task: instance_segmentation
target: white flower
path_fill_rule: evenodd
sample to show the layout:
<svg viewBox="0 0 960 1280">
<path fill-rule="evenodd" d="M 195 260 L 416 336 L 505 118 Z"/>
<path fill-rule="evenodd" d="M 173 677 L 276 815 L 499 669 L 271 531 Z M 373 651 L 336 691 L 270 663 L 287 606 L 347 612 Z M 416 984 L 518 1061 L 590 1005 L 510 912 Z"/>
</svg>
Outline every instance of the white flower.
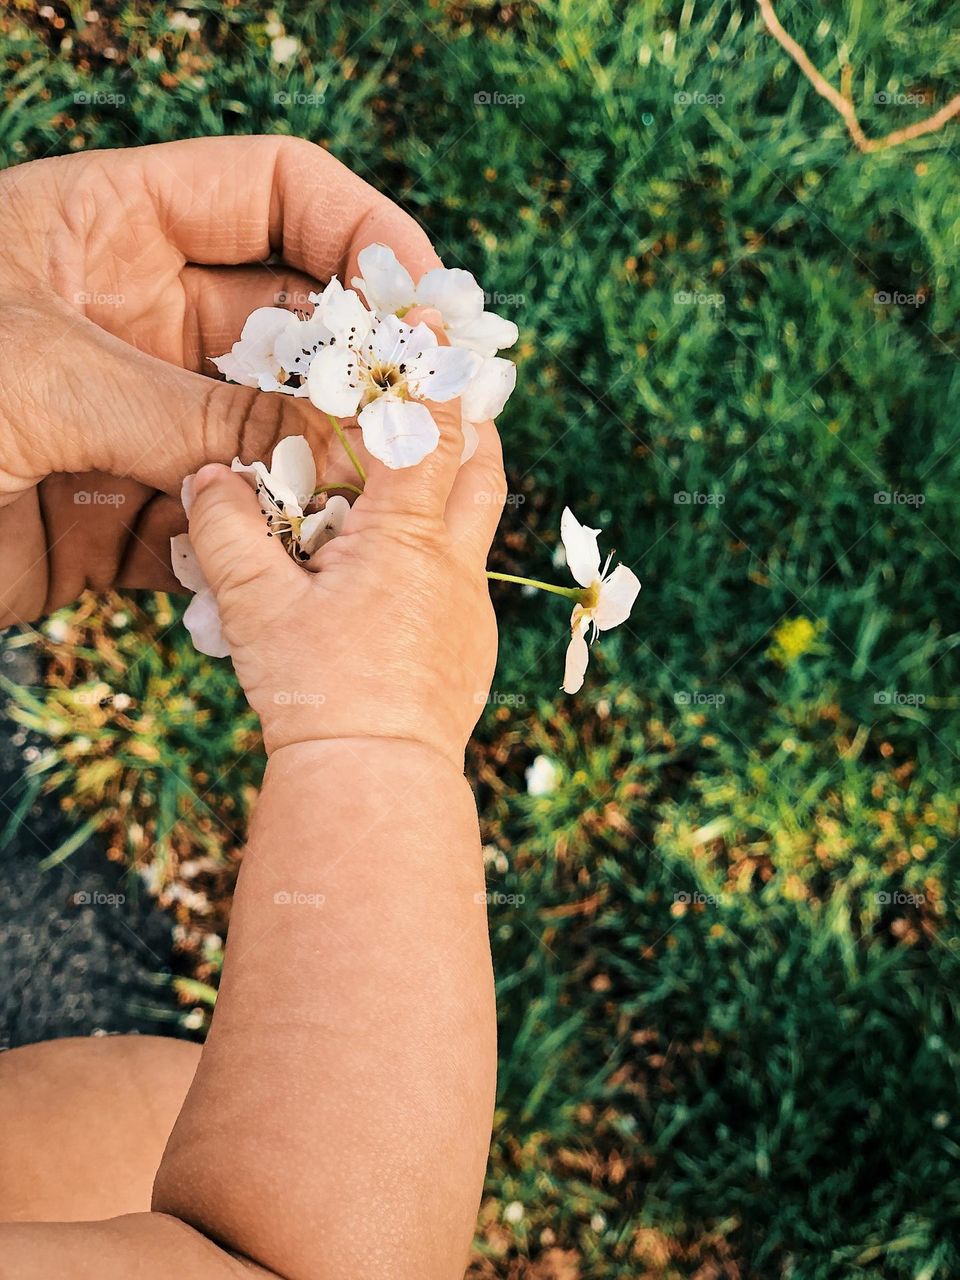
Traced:
<svg viewBox="0 0 960 1280">
<path fill-rule="evenodd" d="M 53 618 L 48 621 L 45 625 L 46 632 L 50 639 L 57 643 L 62 643 L 67 640 L 70 635 L 70 629 L 67 623 L 61 619 Z"/>
<path fill-rule="evenodd" d="M 169 17 L 168 24 L 171 30 L 175 31 L 180 30 L 194 32 L 198 31 L 201 25 L 198 17 L 190 15 L 181 10 L 177 10 Z"/>
<path fill-rule="evenodd" d="M 271 51 L 273 59 L 280 64 L 284 64 L 296 56 L 300 49 L 300 42 L 296 37 L 285 35 L 278 35 L 271 40 Z"/>
<path fill-rule="evenodd" d="M 317 351 L 335 340 L 336 333 L 343 331 L 342 341 L 353 330 L 366 332 L 373 320 L 353 291 L 345 290 L 335 276 L 320 294 L 312 293 L 307 296 L 316 308 L 309 318 L 276 306 L 260 308 L 251 313 L 244 325 L 240 338 L 226 354 L 211 360 L 228 380 L 270 392 L 279 392 L 297 397 L 307 397 L 306 378 Z"/>
<path fill-rule="evenodd" d="M 171 538 L 171 560 L 173 571 L 178 580 L 186 589 L 195 593 L 183 616 L 183 621 L 197 650 L 212 657 L 229 657 L 229 647 L 226 642 L 214 593 L 207 582 L 187 533 L 182 533 Z"/>
<path fill-rule="evenodd" d="M 238 457 L 233 460 L 232 469 L 246 477 L 256 490 L 262 511 L 266 517 L 269 536 L 279 536 L 291 556 L 299 561 L 308 561 L 312 554 L 339 532 L 349 509 L 348 501 L 340 496 L 331 497 L 322 510 L 307 514 L 307 509 L 314 500 L 317 479 L 314 458 L 309 445 L 304 436 L 290 436 L 280 441 L 274 449 L 269 469 L 261 460 L 245 466 Z"/>
<path fill-rule="evenodd" d="M 496 351 L 514 345 L 518 338 L 518 326 L 494 313 L 484 312 L 484 293 L 472 274 L 462 269 L 435 268 L 425 274 L 416 285 L 391 248 L 379 243 L 366 246 L 357 257 L 361 275 L 352 280 L 353 287 L 363 292 L 368 305 L 378 317 L 402 313 L 416 305 L 434 308 L 440 312 L 444 328 L 452 345 L 470 349 L 485 357 L 495 355 Z"/>
<path fill-rule="evenodd" d="M 300 563 L 307 562 L 317 550 L 340 532 L 350 507 L 346 499 L 338 495 L 328 498 L 322 510 L 304 514 L 315 499 L 316 471 L 312 453 L 304 436 L 284 438 L 274 449 L 270 468 L 258 461 L 246 466 L 236 457 L 231 468 L 246 477 L 256 490 L 271 536 L 279 536 L 287 552 Z M 182 618 L 197 650 L 214 657 L 227 657 L 230 651 L 224 634 L 215 596 L 204 575 L 187 533 L 171 537 L 171 562 L 175 576 L 186 589 L 195 593 Z M 187 476 L 182 484 L 182 504 L 188 517 L 193 503 L 193 476 Z"/>
<path fill-rule="evenodd" d="M 550 794 L 556 789 L 560 776 L 560 770 L 556 763 L 548 757 L 541 754 L 536 756 L 531 766 L 525 770 L 525 776 L 528 794 L 532 796 L 542 796 Z"/>
<path fill-rule="evenodd" d="M 293 313 L 282 308 L 264 307 L 253 310 L 244 324 L 240 339 L 232 345 L 231 351 L 211 360 L 228 380 L 250 387 L 259 387 L 261 378 L 276 382 L 284 367 L 276 353 L 276 345 L 285 329 L 298 319 Z"/>
<path fill-rule="evenodd" d="M 308 385 L 311 402 L 323 411 L 339 418 L 357 416 L 366 449 L 393 470 L 414 465 L 436 448 L 440 431 L 422 400 L 447 401 L 461 394 L 476 370 L 475 357 L 468 351 L 439 345 L 436 335 L 423 323 L 411 328 L 391 314 L 377 320 L 362 308 L 359 313 L 347 299 L 351 291 L 344 291 L 344 299 L 326 322 L 335 330 L 333 340 L 316 354 L 309 371 Z"/>
<path fill-rule="evenodd" d="M 436 268 L 426 273 L 416 285 L 391 248 L 381 243 L 364 247 L 357 258 L 362 274 L 351 281 L 362 293 L 378 318 L 393 314 L 401 316 L 414 305 L 429 307 L 439 310 L 444 330 L 452 346 L 471 350 L 478 356 L 473 377 L 461 394 L 462 425 L 464 445 L 461 461 L 466 462 L 476 450 L 479 438 L 476 424 L 498 416 L 516 385 L 516 369 L 512 362 L 496 357 L 497 350 L 514 345 L 518 338 L 518 326 L 493 313 L 484 311 L 484 293 L 471 273 L 461 269 Z"/>
<path fill-rule="evenodd" d="M 641 586 L 635 574 L 627 566 L 619 565 L 608 576 L 607 572 L 612 554 L 601 570 L 597 537 L 600 531 L 587 528 L 578 522 L 569 508 L 564 508 L 561 521 L 561 535 L 569 568 L 574 578 L 586 591 L 586 598 L 575 605 L 571 619 L 571 639 L 567 650 L 563 688 L 569 694 L 577 693 L 582 686 L 588 660 L 587 630 L 593 625 L 593 640 L 601 632 L 622 624 L 629 616 Z"/>
</svg>

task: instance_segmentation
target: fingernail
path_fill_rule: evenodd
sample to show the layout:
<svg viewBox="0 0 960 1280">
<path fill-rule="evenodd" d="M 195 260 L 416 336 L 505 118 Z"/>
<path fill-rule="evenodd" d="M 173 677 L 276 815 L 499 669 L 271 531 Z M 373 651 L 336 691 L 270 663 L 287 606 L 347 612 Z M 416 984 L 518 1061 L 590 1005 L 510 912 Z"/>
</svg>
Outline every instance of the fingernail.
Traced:
<svg viewBox="0 0 960 1280">
<path fill-rule="evenodd" d="M 191 501 L 211 484 L 215 482 L 224 469 L 221 464 L 213 463 L 204 465 L 192 478 L 192 492 Z"/>
<path fill-rule="evenodd" d="M 191 513 L 195 495 L 195 474 L 192 473 L 185 476 L 182 482 L 181 491 L 181 501 L 185 514 L 189 517 Z"/>
<path fill-rule="evenodd" d="M 444 332 L 442 316 L 437 308 L 420 305 L 414 305 L 403 317 L 403 322 L 413 327 L 420 323 L 425 324 L 436 332 L 438 337 L 447 340 Z"/>
</svg>

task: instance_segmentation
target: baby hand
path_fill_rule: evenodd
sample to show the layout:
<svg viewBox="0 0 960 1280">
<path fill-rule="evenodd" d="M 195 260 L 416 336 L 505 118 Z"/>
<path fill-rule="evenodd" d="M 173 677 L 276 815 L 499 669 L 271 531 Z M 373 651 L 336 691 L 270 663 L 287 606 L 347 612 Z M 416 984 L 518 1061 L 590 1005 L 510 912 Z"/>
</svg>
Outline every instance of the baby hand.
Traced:
<svg viewBox="0 0 960 1280">
<path fill-rule="evenodd" d="M 243 478 L 218 464 L 206 466 L 195 476 L 188 532 L 201 568 L 216 598 L 224 632 L 240 682 L 261 720 L 268 753 L 294 743 L 321 739 L 398 738 L 425 744 L 462 767 L 464 748 L 487 696 L 496 660 L 497 632 L 485 576 L 485 562 L 506 493 L 499 440 L 492 422 L 480 427 L 480 446 L 471 460 L 461 467 L 462 438 L 458 402 L 429 406 L 442 433 L 439 447 L 416 467 L 393 471 L 370 459 L 365 489 L 348 514 L 340 533 L 312 556 L 309 572 L 289 558 L 277 538 L 268 538 L 257 498 Z"/>
</svg>

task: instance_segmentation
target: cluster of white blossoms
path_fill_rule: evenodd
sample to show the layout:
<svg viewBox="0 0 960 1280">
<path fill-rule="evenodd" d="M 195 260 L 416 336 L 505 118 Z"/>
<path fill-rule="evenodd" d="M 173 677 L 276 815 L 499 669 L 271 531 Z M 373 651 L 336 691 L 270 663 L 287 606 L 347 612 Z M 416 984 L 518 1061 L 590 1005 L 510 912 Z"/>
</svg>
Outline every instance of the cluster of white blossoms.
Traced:
<svg viewBox="0 0 960 1280">
<path fill-rule="evenodd" d="M 319 410 L 336 418 L 357 418 L 366 450 L 392 469 L 416 465 L 439 444 L 439 431 L 424 401 L 444 402 L 460 397 L 464 440 L 463 462 L 471 457 L 477 446 L 476 424 L 499 415 L 516 384 L 516 365 L 496 354 L 517 342 L 517 325 L 484 309 L 484 291 L 467 270 L 439 268 L 427 272 L 417 285 L 389 247 L 376 243 L 360 251 L 358 262 L 361 273 L 347 290 L 335 276 L 321 292 L 308 295 L 315 309 L 308 319 L 283 308 L 267 307 L 253 311 L 230 352 L 213 360 L 226 379 L 263 390 L 308 398 Z M 437 309 L 449 345 L 441 345 L 435 331 L 425 324 L 407 325 L 401 317 L 416 306 Z"/>
<path fill-rule="evenodd" d="M 515 324 L 484 309 L 484 293 L 472 275 L 462 269 L 435 268 L 416 284 L 388 246 L 373 243 L 358 255 L 359 273 L 348 290 L 334 276 L 321 292 L 308 295 L 315 308 L 309 317 L 278 307 L 257 308 L 248 318 L 230 352 L 213 360 L 226 379 L 267 392 L 306 398 L 329 417 L 363 483 L 365 476 L 338 420 L 355 418 L 368 453 L 393 469 L 415 466 L 438 446 L 440 433 L 425 401 L 441 403 L 460 397 L 464 443 L 461 464 L 472 456 L 478 445 L 477 424 L 498 416 L 516 385 L 516 367 L 497 353 L 516 344 L 519 333 Z M 232 464 L 255 488 L 270 536 L 276 536 L 293 559 L 310 569 L 314 555 L 341 530 L 350 508 L 347 499 L 330 490 L 358 488 L 333 482 L 318 487 L 313 454 L 304 436 L 284 438 L 275 448 L 270 463 Z M 622 564 L 609 573 L 610 556 L 602 568 L 596 530 L 585 527 L 565 507 L 560 527 L 567 564 L 578 586 L 569 588 L 490 571 L 489 578 L 521 583 L 574 600 L 563 685 L 571 695 L 582 687 L 589 656 L 588 640 L 628 619 L 641 585 L 633 572 Z M 198 650 L 217 657 L 229 655 L 215 600 L 185 533 L 171 539 L 173 569 L 182 585 L 195 594 L 183 617 Z M 446 346 L 429 325 L 404 323 L 404 317 L 415 306 L 438 311 Z M 183 506 L 190 515 L 192 476 L 183 488 Z"/>
</svg>

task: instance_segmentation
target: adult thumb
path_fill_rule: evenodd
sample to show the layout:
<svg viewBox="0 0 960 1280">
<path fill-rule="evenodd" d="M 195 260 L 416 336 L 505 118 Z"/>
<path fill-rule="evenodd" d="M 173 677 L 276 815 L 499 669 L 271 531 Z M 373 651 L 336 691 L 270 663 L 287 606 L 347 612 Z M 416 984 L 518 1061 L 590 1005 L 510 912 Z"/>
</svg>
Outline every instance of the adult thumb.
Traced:
<svg viewBox="0 0 960 1280">
<path fill-rule="evenodd" d="M 316 414 L 308 402 L 214 380 L 138 350 L 72 310 L 57 297 L 13 307 L 14 314 L 6 317 L 12 327 L 7 373 L 0 391 L 0 418 L 11 425 L 6 450 L 14 456 L 8 470 L 33 482 L 52 472 L 101 471 L 134 479 L 176 497 L 183 477 L 210 461 L 228 462 L 236 455 L 267 456 L 279 438 L 289 434 L 315 434 Z"/>
</svg>

